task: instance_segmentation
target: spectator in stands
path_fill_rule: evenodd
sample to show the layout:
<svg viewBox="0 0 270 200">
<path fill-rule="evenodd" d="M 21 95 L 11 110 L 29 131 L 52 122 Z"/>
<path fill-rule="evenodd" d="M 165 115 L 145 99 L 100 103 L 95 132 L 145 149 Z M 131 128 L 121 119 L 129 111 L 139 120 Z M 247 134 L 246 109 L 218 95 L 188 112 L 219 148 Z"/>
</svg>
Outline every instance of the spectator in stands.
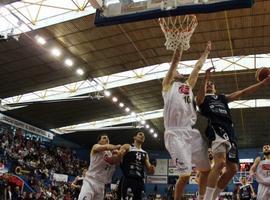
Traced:
<svg viewBox="0 0 270 200">
<path fill-rule="evenodd" d="M 65 147 L 57 147 L 51 144 L 44 145 L 38 141 L 25 138 L 20 130 L 15 133 L 7 129 L 0 134 L 0 162 L 5 164 L 12 161 L 14 167 L 12 167 L 13 171 L 19 166 L 21 169 L 29 171 L 28 175 L 23 172 L 19 176 L 25 176 L 27 181 L 34 192 L 30 193 L 25 192 L 22 194 L 12 185 L 5 181 L 4 176 L 0 177 L 0 199 L 40 199 L 38 200 L 47 199 L 75 199 L 70 197 L 72 194 L 71 185 L 66 183 L 62 184 L 57 183 L 53 185 L 47 185 L 52 183 L 48 176 L 54 175 L 54 172 L 71 175 L 78 175 L 78 171 L 88 164 L 86 163 L 88 162 L 77 159 L 75 150 L 71 150 Z"/>
</svg>

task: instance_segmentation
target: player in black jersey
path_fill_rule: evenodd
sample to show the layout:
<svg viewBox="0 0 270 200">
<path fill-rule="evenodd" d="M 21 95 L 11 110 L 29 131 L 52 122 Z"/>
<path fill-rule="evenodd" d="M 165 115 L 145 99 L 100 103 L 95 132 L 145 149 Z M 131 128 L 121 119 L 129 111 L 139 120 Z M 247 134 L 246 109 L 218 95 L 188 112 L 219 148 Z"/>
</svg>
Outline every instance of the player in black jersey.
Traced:
<svg viewBox="0 0 270 200">
<path fill-rule="evenodd" d="M 241 183 L 242 185 L 238 188 L 237 197 L 240 200 L 251 200 L 254 196 L 255 198 L 255 193 L 253 188 L 251 184 L 247 183 L 247 179 L 244 175 L 242 178 L 241 176 Z"/>
<path fill-rule="evenodd" d="M 213 68 L 211 68 L 206 71 L 205 78 L 202 89 L 199 92 L 196 99 L 197 104 L 200 108 L 200 113 L 208 119 L 208 126 L 206 131 L 206 135 L 209 140 L 213 152 L 214 158 L 214 165 L 210 172 L 208 177 L 207 188 L 206 193 L 204 199 L 209 200 L 215 199 L 221 191 L 225 189 L 227 185 L 237 171 L 238 165 L 238 155 L 237 140 L 236 135 L 234 131 L 232 119 L 228 105 L 228 103 L 238 99 L 244 95 L 248 94 L 253 93 L 263 86 L 269 85 L 270 81 L 270 76 L 258 83 L 246 88 L 242 90 L 237 91 L 227 95 L 221 94 L 216 94 L 215 86 L 213 82 L 209 81 L 210 75 Z M 226 171 L 219 177 L 220 173 L 225 166 Z"/>
<path fill-rule="evenodd" d="M 149 173 L 153 174 L 155 170 L 154 166 L 150 164 L 149 159 L 147 152 L 142 149 L 142 145 L 145 141 L 145 137 L 143 132 L 138 132 L 134 137 L 134 142 L 132 145 L 128 144 L 123 145 L 120 150 L 119 154 L 122 158 L 120 166 L 123 173 L 121 180 L 118 187 L 118 199 L 121 200 L 131 199 L 134 200 L 142 200 L 142 192 L 144 189 L 144 178 L 145 172 L 144 168 L 146 167 Z"/>
</svg>

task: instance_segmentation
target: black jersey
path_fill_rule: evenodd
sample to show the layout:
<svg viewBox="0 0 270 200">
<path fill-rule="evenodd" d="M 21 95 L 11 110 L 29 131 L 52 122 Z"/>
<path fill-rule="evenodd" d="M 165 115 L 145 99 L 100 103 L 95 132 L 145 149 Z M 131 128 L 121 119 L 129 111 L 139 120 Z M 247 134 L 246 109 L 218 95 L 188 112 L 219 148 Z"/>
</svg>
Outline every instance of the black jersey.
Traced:
<svg viewBox="0 0 270 200">
<path fill-rule="evenodd" d="M 121 164 L 121 168 L 125 177 L 140 178 L 144 178 L 144 172 L 145 162 L 147 155 L 147 154 L 144 150 L 136 148 L 136 147 L 132 145 L 129 150 L 127 154 L 123 157 L 123 160 Z"/>
<path fill-rule="evenodd" d="M 247 185 L 242 185 L 239 190 L 239 196 L 240 200 L 248 200 L 246 199 L 250 200 L 252 197 L 252 192 L 251 187 L 248 183 Z"/>
<path fill-rule="evenodd" d="M 217 123 L 217 124 L 224 123 L 232 123 L 232 121 L 229 107 L 228 106 L 228 102 L 226 96 L 222 94 L 218 95 L 206 95 L 204 101 L 200 106 L 200 110 L 202 115 L 208 118 L 209 121 L 214 124 Z"/>
</svg>

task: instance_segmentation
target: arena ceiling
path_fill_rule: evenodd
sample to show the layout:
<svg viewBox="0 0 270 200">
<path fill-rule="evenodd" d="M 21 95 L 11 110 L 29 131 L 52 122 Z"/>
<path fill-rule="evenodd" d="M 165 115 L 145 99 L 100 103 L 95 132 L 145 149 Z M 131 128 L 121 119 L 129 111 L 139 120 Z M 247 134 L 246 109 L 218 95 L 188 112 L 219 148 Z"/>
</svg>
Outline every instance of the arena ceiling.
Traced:
<svg viewBox="0 0 270 200">
<path fill-rule="evenodd" d="M 144 67 L 170 62 L 172 52 L 165 49 L 164 45 L 165 39 L 157 20 L 151 20 L 98 28 L 93 25 L 94 14 L 21 34 L 18 41 L 13 39 L 6 41 L 0 41 L 0 97 L 4 103 L 11 99 L 15 102 L 21 102 L 25 95 L 37 91 L 35 95 L 46 100 L 46 89 L 53 88 L 63 85 L 80 81 L 85 81 L 90 83 L 98 78 L 131 70 L 135 71 Z M 182 60 L 186 61 L 198 59 L 208 40 L 212 40 L 213 48 L 210 55 L 216 65 L 220 64 L 217 60 L 227 60 L 228 65 L 214 75 L 215 80 L 218 90 L 223 93 L 229 93 L 255 83 L 254 75 L 256 67 L 262 67 L 258 59 L 264 56 L 266 61 L 270 62 L 270 0 L 257 0 L 253 8 L 206 14 L 197 15 L 199 24 L 191 40 L 191 48 L 183 56 Z M 73 94 L 82 95 L 91 93 L 89 99 L 78 101 L 46 103 L 33 105 L 3 112 L 9 115 L 21 120 L 45 129 L 54 129 L 82 123 L 101 121 L 105 119 L 127 116 L 126 112 L 108 98 L 99 98 L 99 90 L 76 93 L 74 83 Z M 111 87 L 110 92 L 136 113 L 143 113 L 160 110 L 164 107 L 161 95 L 161 85 L 162 75 L 145 81 L 134 81 L 132 85 L 127 83 L 117 87 Z M 259 147 L 270 139 L 268 122 L 270 106 L 253 108 L 247 106 L 242 109 L 232 109 L 232 113 L 239 139 L 240 147 Z M 92 145 L 100 132 L 108 132 L 114 143 L 123 143 L 130 142 L 131 135 L 137 130 L 138 122 L 120 124 L 124 128 L 105 128 L 98 130 L 86 131 L 68 134 L 63 136 L 81 144 L 86 145 Z M 163 117 L 157 117 L 146 121 L 159 134 L 158 139 L 152 138 L 148 130 L 144 130 L 147 134 L 147 142 L 146 149 L 164 149 L 163 140 Z M 270 99 L 269 86 L 259 91 L 241 100 Z M 85 72 L 82 77 L 75 74 L 76 67 L 68 68 L 64 66 L 63 61 L 66 57 L 72 58 L 75 66 L 82 68 Z M 55 58 L 50 54 L 49 49 L 55 46 L 62 50 L 62 56 Z M 35 40 L 36 35 L 44 37 L 47 42 L 45 46 L 38 45 Z M 206 120 L 199 118 L 197 126 L 203 132 Z M 239 63 L 246 55 L 253 55 L 248 63 Z M 197 92 L 201 81 L 202 74 L 194 91 Z M 106 82 L 100 81 L 101 86 L 106 88 Z M 225 59 L 232 56 L 238 56 L 231 60 Z M 138 78 L 144 78 L 140 74 L 136 73 Z M 243 70 L 234 70 L 240 66 Z"/>
</svg>

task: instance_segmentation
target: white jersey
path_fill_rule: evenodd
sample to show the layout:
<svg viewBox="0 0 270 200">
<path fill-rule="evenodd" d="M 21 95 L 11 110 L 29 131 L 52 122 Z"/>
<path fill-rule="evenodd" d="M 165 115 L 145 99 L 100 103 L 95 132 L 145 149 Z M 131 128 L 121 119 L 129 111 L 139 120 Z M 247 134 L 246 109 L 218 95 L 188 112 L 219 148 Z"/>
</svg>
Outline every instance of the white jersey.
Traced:
<svg viewBox="0 0 270 200">
<path fill-rule="evenodd" d="M 86 173 L 86 178 L 93 178 L 97 181 L 106 184 L 111 182 L 111 179 L 115 170 L 116 166 L 114 165 L 112 165 L 105 161 L 106 157 L 111 157 L 112 155 L 113 154 L 109 151 L 103 151 L 101 152 L 92 153 L 91 155 L 90 162 L 90 165 L 87 172 Z"/>
<path fill-rule="evenodd" d="M 266 160 L 261 160 L 257 167 L 256 174 L 256 179 L 258 183 L 268 186 L 270 186 L 270 160 L 264 159 Z"/>
<path fill-rule="evenodd" d="M 163 91 L 162 93 L 164 101 L 164 123 L 165 129 L 167 129 L 179 127 L 189 127 L 193 126 L 196 122 L 197 118 L 194 101 L 194 97 L 193 94 L 192 89 L 188 84 L 179 82 L 174 82 L 171 87 L 168 91 Z"/>
</svg>

